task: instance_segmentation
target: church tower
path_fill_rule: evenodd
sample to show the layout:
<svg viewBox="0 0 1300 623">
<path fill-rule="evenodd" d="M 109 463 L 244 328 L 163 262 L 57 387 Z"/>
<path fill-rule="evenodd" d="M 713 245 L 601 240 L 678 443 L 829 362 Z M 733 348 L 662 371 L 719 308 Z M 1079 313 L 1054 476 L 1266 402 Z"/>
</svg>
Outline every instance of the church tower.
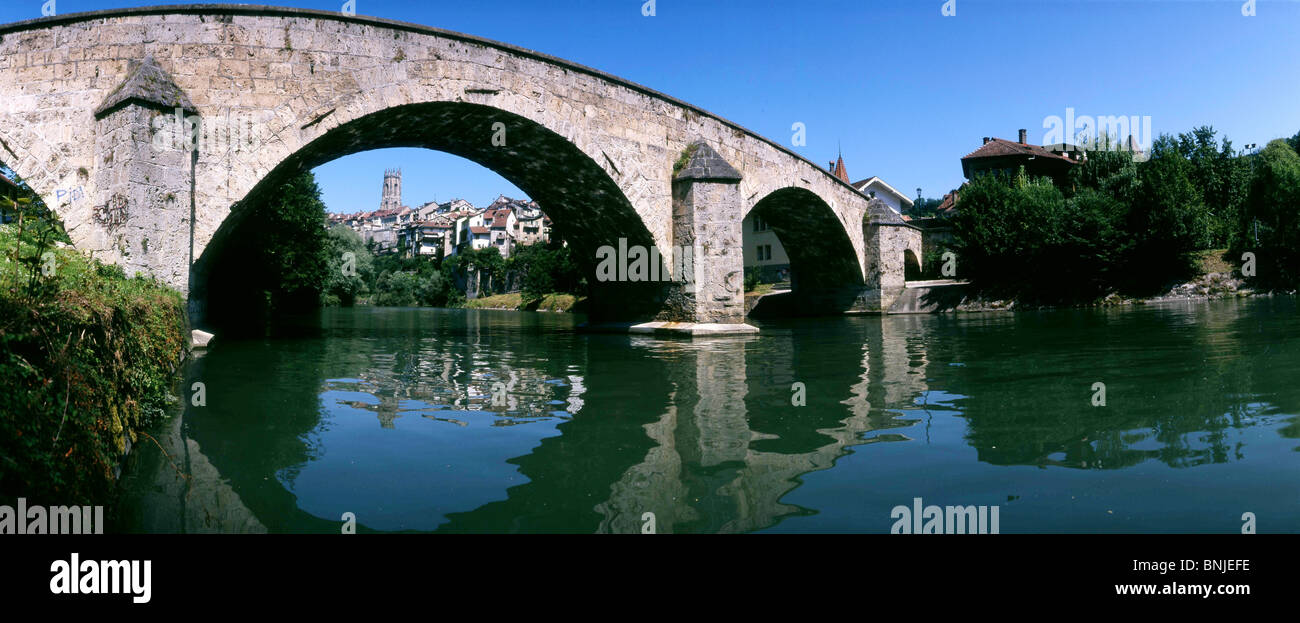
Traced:
<svg viewBox="0 0 1300 623">
<path fill-rule="evenodd" d="M 401 183 L 401 169 L 391 169 L 385 171 L 380 210 L 384 210 L 391 209 L 395 210 L 400 208 L 402 204 Z"/>
</svg>

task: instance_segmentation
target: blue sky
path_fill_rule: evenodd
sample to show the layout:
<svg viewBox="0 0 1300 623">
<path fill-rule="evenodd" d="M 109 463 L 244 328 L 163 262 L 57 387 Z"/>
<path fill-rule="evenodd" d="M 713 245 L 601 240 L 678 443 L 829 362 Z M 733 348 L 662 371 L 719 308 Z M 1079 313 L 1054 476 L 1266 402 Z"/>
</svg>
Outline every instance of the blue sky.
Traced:
<svg viewBox="0 0 1300 623">
<path fill-rule="evenodd" d="M 907 195 L 939 196 L 962 183 L 959 158 L 979 146 L 982 135 L 1014 139 L 1018 128 L 1028 128 L 1030 140 L 1043 143 L 1045 118 L 1074 109 L 1077 115 L 1149 116 L 1154 133 L 1175 133 L 1210 124 L 1240 147 L 1300 132 L 1300 1 L 1257 0 L 1255 17 L 1242 17 L 1243 0 L 955 0 L 957 16 L 942 16 L 943 0 L 657 0 L 655 17 L 642 16 L 643 0 L 356 0 L 358 14 L 414 22 L 491 38 L 565 58 L 640 83 L 710 111 L 783 144 L 822 166 L 841 150 L 853 180 L 877 174 Z M 523 194 L 488 170 L 453 156 L 420 150 L 386 150 L 352 155 L 317 169 L 327 203 L 335 212 L 377 208 L 384 168 L 404 168 L 404 200 L 411 205 L 462 197 L 480 206 L 501 194 Z M 161 3 L 157 1 L 56 0 L 58 14 Z M 4 0 L 0 22 L 38 17 L 44 0 Z M 344 0 L 265 0 L 288 6 L 338 11 Z M 807 126 L 807 146 L 790 146 L 795 121 Z"/>
</svg>

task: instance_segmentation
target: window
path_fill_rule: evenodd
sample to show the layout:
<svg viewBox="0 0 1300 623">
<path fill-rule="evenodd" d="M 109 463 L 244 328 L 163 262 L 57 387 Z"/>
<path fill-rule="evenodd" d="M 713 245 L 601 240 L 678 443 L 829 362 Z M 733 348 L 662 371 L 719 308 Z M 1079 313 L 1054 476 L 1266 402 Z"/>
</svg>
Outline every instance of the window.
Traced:
<svg viewBox="0 0 1300 623">
<path fill-rule="evenodd" d="M 769 230 L 769 226 L 762 218 L 758 216 L 753 216 L 753 222 L 754 232 L 763 232 Z"/>
<path fill-rule="evenodd" d="M 771 251 L 771 245 L 758 245 L 756 248 L 756 257 L 758 261 L 766 261 L 771 260 L 772 256 Z"/>
</svg>

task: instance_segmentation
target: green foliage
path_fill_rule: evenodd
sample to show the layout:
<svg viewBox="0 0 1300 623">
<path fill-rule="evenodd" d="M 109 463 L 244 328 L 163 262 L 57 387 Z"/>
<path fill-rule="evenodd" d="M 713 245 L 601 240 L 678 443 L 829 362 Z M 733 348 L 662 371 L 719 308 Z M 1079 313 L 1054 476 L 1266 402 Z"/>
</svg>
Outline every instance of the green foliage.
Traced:
<svg viewBox="0 0 1300 623">
<path fill-rule="evenodd" d="M 1190 264 L 1189 259 L 1191 251 L 1210 248 L 1213 241 L 1213 219 L 1203 199 L 1203 193 L 1192 180 L 1194 166 L 1179 150 L 1176 142 L 1171 137 L 1162 136 L 1153 144 L 1151 159 L 1138 168 L 1141 191 L 1131 206 L 1127 227 L 1136 242 L 1129 264 L 1139 290 L 1159 288 L 1170 281 L 1189 277 Z"/>
<path fill-rule="evenodd" d="M 358 299 L 371 291 L 370 284 L 374 278 L 374 260 L 360 236 L 349 228 L 342 225 L 334 225 L 327 233 L 327 248 L 328 265 L 325 283 L 325 295 L 331 303 L 347 307 L 353 306 Z"/>
<path fill-rule="evenodd" d="M 9 274 L 0 284 L 11 295 L 20 294 L 30 301 L 46 294 L 49 286 L 43 269 L 46 265 L 47 253 L 51 251 L 56 243 L 70 243 L 61 221 L 27 185 L 11 171 L 0 165 L 15 183 L 21 194 L 17 198 L 0 197 L 0 223 L 14 221 L 13 242 L 3 248 L 7 261 L 23 269 Z"/>
<path fill-rule="evenodd" d="M 525 301 L 538 301 L 550 294 L 558 292 L 574 292 L 578 290 L 582 279 L 580 270 L 573 260 L 570 249 L 562 246 L 549 246 L 537 244 L 526 246 L 517 246 L 513 254 L 505 263 L 506 270 L 520 275 L 522 284 L 521 288 Z"/>
<path fill-rule="evenodd" d="M 757 289 L 760 279 L 758 270 L 754 267 L 746 267 L 744 270 L 744 292 L 751 292 Z"/>
<path fill-rule="evenodd" d="M 463 294 L 455 290 L 453 278 L 448 274 L 450 267 L 445 261 L 441 265 L 431 258 L 422 256 L 404 257 L 397 255 L 384 255 L 368 259 L 371 263 L 367 269 L 371 304 L 382 306 L 417 306 L 450 307 L 463 300 Z"/>
<path fill-rule="evenodd" d="M 115 471 L 129 443 L 145 441 L 136 436 L 162 414 L 187 337 L 186 306 L 180 294 L 143 277 L 127 279 L 120 268 L 93 263 L 72 249 L 52 249 L 57 267 L 37 296 L 28 297 L 8 288 L 0 292 L 0 385 L 6 389 L 0 393 L 0 503 L 9 504 L 19 495 L 48 504 L 104 504 L 112 498 Z M 26 269 L 0 253 L 0 279 L 8 280 Z M 18 225 L 0 225 L 0 248 L 10 248 L 18 242 Z"/>
<path fill-rule="evenodd" d="M 959 255 L 959 274 L 993 293 L 1044 302 L 1088 301 L 1112 292 L 1140 295 L 1155 294 L 1194 275 L 1196 252 L 1211 248 L 1260 249 L 1261 277 L 1267 271 L 1273 287 L 1299 282 L 1296 247 L 1300 239 L 1295 210 L 1300 204 L 1300 160 L 1290 142 L 1300 142 L 1300 133 L 1290 141 L 1276 140 L 1257 157 L 1237 155 L 1228 139 L 1217 141 L 1214 129 L 1202 127 L 1175 137 L 1163 135 L 1152 144 L 1148 160 L 1137 163 L 1129 152 L 1109 149 L 1113 139 L 1104 138 L 1071 173 L 1069 188 L 1059 193 L 1044 181 L 1026 180 L 1023 174 L 1010 178 L 983 175 L 963 188 L 954 221 L 954 249 Z"/>
<path fill-rule="evenodd" d="M 936 216 L 936 210 L 943 202 L 942 198 L 937 199 L 933 198 L 917 198 L 913 203 L 911 208 L 906 213 L 913 218 L 927 218 Z"/>
<path fill-rule="evenodd" d="M 384 306 L 410 306 L 459 307 L 465 303 L 465 286 L 474 274 L 478 275 L 479 296 L 484 297 L 505 292 L 512 284 L 520 286 L 525 307 L 531 308 L 553 293 L 582 291 L 586 287 L 581 271 L 568 248 L 561 245 L 530 245 L 515 247 L 514 254 L 508 259 L 502 258 L 499 251 L 493 247 L 465 250 L 438 262 L 425 257 L 408 258 L 392 255 L 373 258 L 371 291 L 373 304 Z"/>
<path fill-rule="evenodd" d="M 306 172 L 289 179 L 248 209 L 248 215 L 216 264 L 210 281 L 210 311 L 216 321 L 226 324 L 236 321 L 243 323 L 317 309 L 331 284 L 331 270 L 334 260 L 331 239 L 326 230 L 325 209 L 313 174 Z"/>
<path fill-rule="evenodd" d="M 1078 248 L 1074 221 L 1064 196 L 1048 179 L 1029 180 L 1022 171 L 1011 179 L 995 175 L 980 175 L 961 194 L 958 214 L 954 218 L 954 247 L 959 257 L 959 275 L 996 290 L 1002 295 L 1036 298 L 1050 297 L 1062 291 L 1060 277 L 1040 268 L 1068 260 L 1072 273 L 1084 272 L 1071 257 L 1087 252 Z"/>
<path fill-rule="evenodd" d="M 375 303 L 381 306 L 410 307 L 418 305 L 421 286 L 421 279 L 418 274 L 410 272 L 394 272 L 392 273 L 385 273 L 381 276 L 378 288 L 378 293 Z"/>
<path fill-rule="evenodd" d="M 1249 160 L 1238 156 L 1227 138 L 1216 144 L 1214 129 L 1207 126 L 1194 129 L 1191 133 L 1181 133 L 1177 140 L 1178 150 L 1190 164 L 1189 178 L 1194 186 L 1200 191 L 1208 220 L 1208 246 L 1217 248 L 1233 244 L 1251 181 L 1251 166 Z"/>
<path fill-rule="evenodd" d="M 1138 165 L 1131 152 L 1111 149 L 1114 139 L 1110 137 L 1104 137 L 1098 140 L 1097 149 L 1087 152 L 1087 158 L 1085 162 L 1072 168 L 1070 177 L 1074 190 L 1090 189 L 1100 191 L 1113 196 L 1123 203 L 1130 204 L 1138 195 L 1139 184 L 1138 177 Z"/>
<path fill-rule="evenodd" d="M 1255 251 L 1257 256 L 1257 273 L 1262 284 L 1268 287 L 1295 288 L 1300 282 L 1300 218 L 1300 157 L 1286 140 L 1273 140 L 1259 154 L 1255 174 L 1243 212 L 1241 226 L 1242 233 L 1238 251 Z"/>
</svg>

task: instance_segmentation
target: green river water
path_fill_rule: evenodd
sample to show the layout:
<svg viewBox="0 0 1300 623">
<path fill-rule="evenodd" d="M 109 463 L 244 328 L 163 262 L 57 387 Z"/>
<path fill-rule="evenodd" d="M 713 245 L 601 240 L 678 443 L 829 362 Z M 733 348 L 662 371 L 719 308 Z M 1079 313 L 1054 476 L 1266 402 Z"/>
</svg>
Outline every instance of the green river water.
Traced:
<svg viewBox="0 0 1300 623">
<path fill-rule="evenodd" d="M 339 532 L 351 512 L 358 532 L 641 532 L 652 516 L 656 532 L 890 532 L 896 505 L 998 505 L 1001 532 L 1241 532 L 1243 513 L 1255 513 L 1258 532 L 1300 532 L 1300 322 L 1295 299 L 1285 297 L 1140 306 L 1122 309 L 946 315 L 838 317 L 761 323 L 758 336 L 689 340 L 579 333 L 580 316 L 515 312 L 380 308 L 328 309 L 297 333 L 262 339 L 225 339 L 188 364 L 182 386 L 185 407 L 157 431 L 158 444 L 139 442 L 124 479 L 122 530 L 151 532 L 212 531 Z M 191 406 L 195 382 L 203 383 L 205 406 Z"/>
</svg>

